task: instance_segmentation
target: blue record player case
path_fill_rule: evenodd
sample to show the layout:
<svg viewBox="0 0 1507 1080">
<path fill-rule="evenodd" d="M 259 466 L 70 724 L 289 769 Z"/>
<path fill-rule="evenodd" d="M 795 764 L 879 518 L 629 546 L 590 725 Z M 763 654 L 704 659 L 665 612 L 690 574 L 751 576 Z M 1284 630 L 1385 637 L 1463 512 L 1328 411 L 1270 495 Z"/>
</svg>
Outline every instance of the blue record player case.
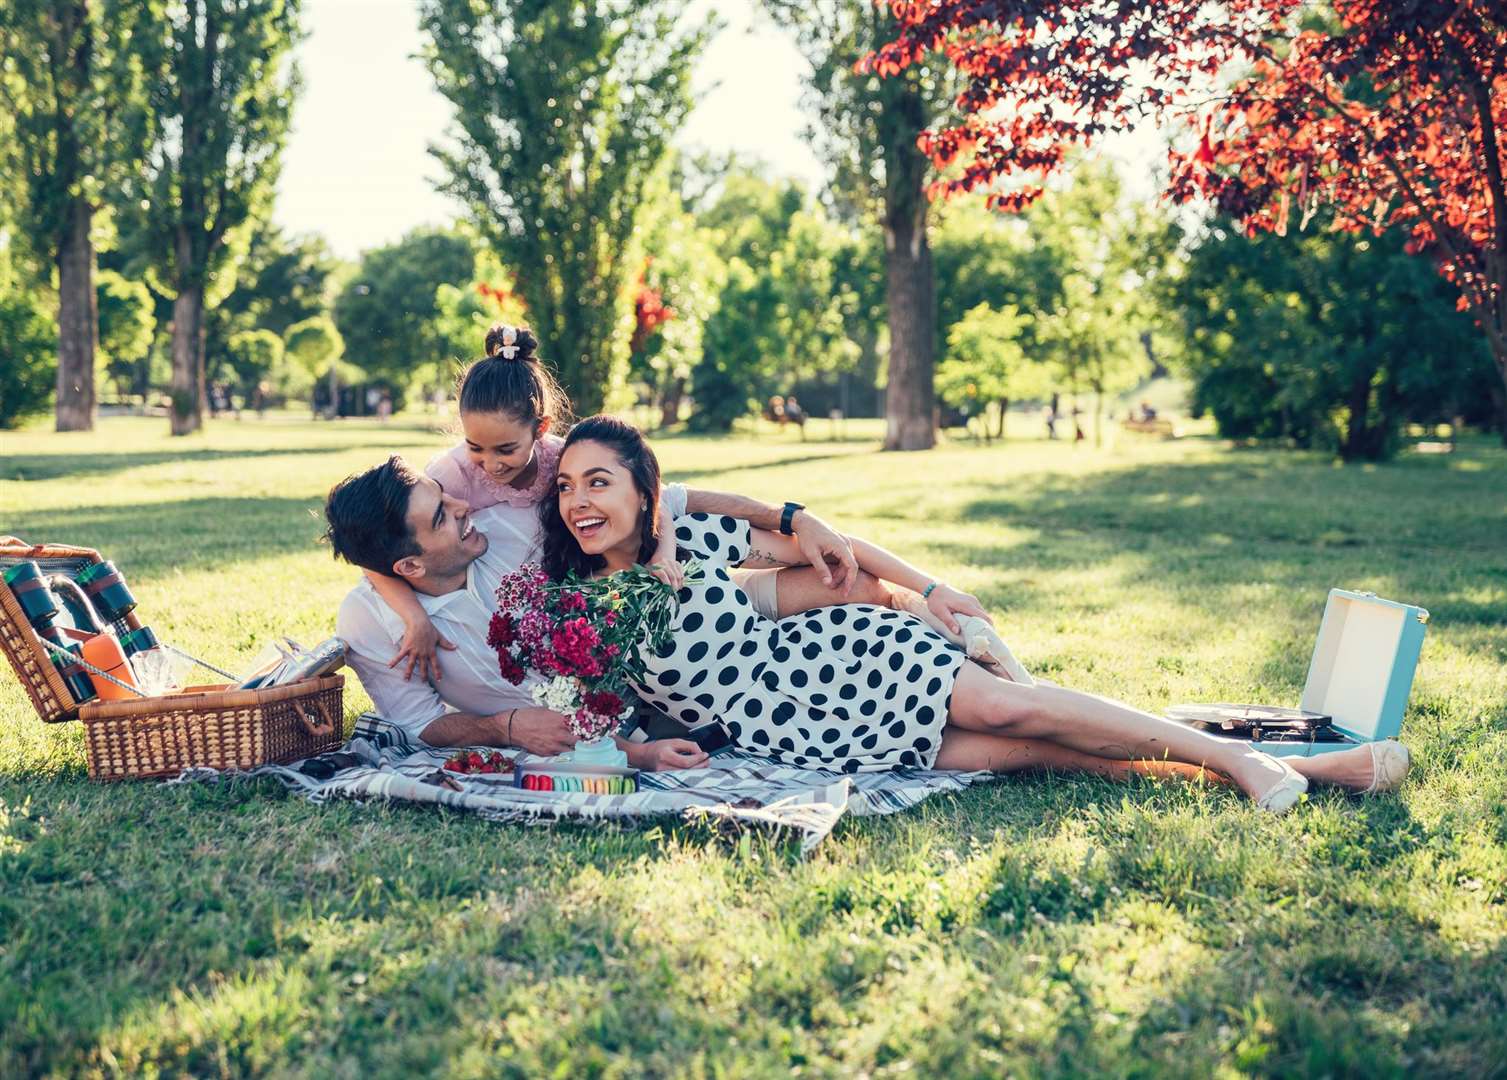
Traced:
<svg viewBox="0 0 1507 1080">
<path fill-rule="evenodd" d="M 1349 741 L 1322 743 L 1261 743 L 1261 750 L 1285 756 L 1307 756 L 1399 735 L 1429 619 L 1427 609 L 1378 598 L 1375 594 L 1333 589 L 1329 594 L 1300 705 L 1302 711 L 1331 715 L 1334 727 Z"/>
</svg>

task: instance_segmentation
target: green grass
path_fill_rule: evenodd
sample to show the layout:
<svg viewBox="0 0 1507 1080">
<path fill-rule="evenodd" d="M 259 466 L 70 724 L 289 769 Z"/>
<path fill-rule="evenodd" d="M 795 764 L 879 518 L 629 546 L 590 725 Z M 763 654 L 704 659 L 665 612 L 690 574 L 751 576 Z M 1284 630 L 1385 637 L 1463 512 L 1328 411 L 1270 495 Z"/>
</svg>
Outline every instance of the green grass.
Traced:
<svg viewBox="0 0 1507 1080">
<path fill-rule="evenodd" d="M 896 549 L 984 598 L 1024 663 L 1065 682 L 1153 708 L 1178 700 L 1297 700 L 1327 589 L 1344 585 L 1427 606 L 1434 613 L 1404 730 L 1418 766 L 1399 795 L 1363 801 L 1323 793 L 1286 818 L 1269 820 L 1226 791 L 1172 784 L 1019 777 L 881 821 L 846 820 L 808 862 L 768 836 L 731 846 L 695 828 L 516 828 L 410 807 L 310 806 L 267 782 L 216 787 L 89 783 L 78 725 L 42 725 L 8 673 L 0 687 L 0 1074 L 391 1075 L 1137 1075 L 1507 1075 L 1507 456 L 1483 442 L 1378 468 L 1340 468 L 1313 456 L 1129 439 L 1106 451 L 1024 440 L 990 448 L 959 442 L 925 455 L 876 455 L 870 427 L 851 422 L 851 442 L 669 439 L 660 445 L 668 475 L 703 486 L 806 501 L 834 522 Z M 158 632 L 223 665 L 243 665 L 272 633 L 321 638 L 353 574 L 317 546 L 315 511 L 330 483 L 396 449 L 422 461 L 444 441 L 410 425 L 216 422 L 205 437 L 170 442 L 162 420 L 108 420 L 94 435 L 0 434 L 0 533 L 96 546 L 123 567 Z M 353 685 L 348 717 L 366 704 Z"/>
</svg>

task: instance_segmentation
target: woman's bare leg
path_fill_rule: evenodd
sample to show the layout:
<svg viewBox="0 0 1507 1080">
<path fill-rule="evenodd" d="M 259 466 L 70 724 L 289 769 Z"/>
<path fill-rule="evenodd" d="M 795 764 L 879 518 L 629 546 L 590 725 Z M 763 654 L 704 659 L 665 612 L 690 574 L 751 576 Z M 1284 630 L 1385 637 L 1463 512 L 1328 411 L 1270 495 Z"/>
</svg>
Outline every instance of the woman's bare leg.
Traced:
<svg viewBox="0 0 1507 1080">
<path fill-rule="evenodd" d="M 943 742 L 933 767 L 937 769 L 1005 773 L 1040 769 L 1063 772 L 1084 772 L 1112 779 L 1149 776 L 1228 784 L 1232 781 L 1213 769 L 1167 760 L 1119 760 L 1091 755 L 1043 740 L 1020 739 L 969 731 L 950 725 L 944 729 Z M 1364 791 L 1374 782 L 1375 768 L 1368 746 L 1359 746 L 1346 750 L 1286 759 L 1289 765 L 1313 784 L 1334 786 L 1345 790 Z"/>
<path fill-rule="evenodd" d="M 1289 775 L 1280 762 L 1246 744 L 1232 742 L 1098 696 L 1055 686 L 1026 686 L 998 679 L 974 663 L 963 663 L 954 687 L 949 718 L 957 727 L 1021 739 L 1042 739 L 1101 758 L 1166 760 L 1207 766 L 1223 773 L 1252 798 L 1259 799 Z"/>
<path fill-rule="evenodd" d="M 781 568 L 775 576 L 778 617 L 784 619 L 808 610 L 844 604 L 871 604 L 888 606 L 890 591 L 887 585 L 866 572 L 860 571 L 850 592 L 846 594 L 823 583 L 817 570 L 809 566 Z"/>
<path fill-rule="evenodd" d="M 1096 756 L 1043 740 L 1019 739 L 967 730 L 950 725 L 944 729 L 942 742 L 933 769 L 968 771 L 989 771 L 1002 774 L 1034 770 L 1089 773 L 1112 779 L 1123 779 L 1133 776 L 1148 776 L 1229 783 L 1222 775 L 1201 767 L 1172 761 L 1118 760 Z"/>
</svg>

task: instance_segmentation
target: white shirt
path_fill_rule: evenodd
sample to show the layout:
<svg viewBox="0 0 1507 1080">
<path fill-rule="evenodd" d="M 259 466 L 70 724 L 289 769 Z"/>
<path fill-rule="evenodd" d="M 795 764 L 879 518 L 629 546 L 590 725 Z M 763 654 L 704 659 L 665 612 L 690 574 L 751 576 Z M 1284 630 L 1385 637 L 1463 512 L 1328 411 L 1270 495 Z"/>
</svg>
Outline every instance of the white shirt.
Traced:
<svg viewBox="0 0 1507 1080">
<path fill-rule="evenodd" d="M 495 594 L 502 578 L 526 562 L 538 561 L 543 550 L 536 509 L 499 505 L 473 512 L 471 520 L 488 539 L 488 549 L 468 567 L 464 587 L 439 596 L 414 593 L 438 631 L 458 647 L 454 650 L 437 649 L 441 675 L 437 687 L 418 678 L 403 679 L 403 665 L 389 667 L 405 632 L 401 618 L 384 602 L 365 576 L 340 605 L 336 633 L 347 645 L 347 658 L 380 715 L 407 730 L 417 741 L 427 726 L 447 713 L 458 711 L 486 715 L 534 704 L 530 691 L 536 680 L 531 676 L 517 687 L 501 677 L 496 653 L 486 642 L 489 623 L 496 606 Z M 665 486 L 661 500 L 662 513 L 675 517 L 685 513 L 686 493 L 683 484 Z"/>
</svg>

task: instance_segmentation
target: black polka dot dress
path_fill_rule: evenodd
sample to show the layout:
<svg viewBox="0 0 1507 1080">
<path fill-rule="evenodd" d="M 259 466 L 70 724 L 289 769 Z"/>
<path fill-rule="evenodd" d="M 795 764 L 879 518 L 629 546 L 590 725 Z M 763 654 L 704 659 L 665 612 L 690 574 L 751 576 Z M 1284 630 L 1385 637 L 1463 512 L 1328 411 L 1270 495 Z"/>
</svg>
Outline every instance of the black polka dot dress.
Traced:
<svg viewBox="0 0 1507 1080">
<path fill-rule="evenodd" d="M 965 655 L 913 616 L 868 604 L 821 608 L 775 623 L 760 615 L 726 572 L 747 558 L 751 527 L 739 519 L 693 514 L 675 520 L 677 545 L 705 566 L 703 579 L 682 589 L 669 643 L 647 656 L 646 678 L 635 687 L 644 698 L 689 728 L 715 718 L 724 721 L 741 749 L 790 765 L 854 772 L 930 766 L 939 749 L 953 687 Z"/>
</svg>

